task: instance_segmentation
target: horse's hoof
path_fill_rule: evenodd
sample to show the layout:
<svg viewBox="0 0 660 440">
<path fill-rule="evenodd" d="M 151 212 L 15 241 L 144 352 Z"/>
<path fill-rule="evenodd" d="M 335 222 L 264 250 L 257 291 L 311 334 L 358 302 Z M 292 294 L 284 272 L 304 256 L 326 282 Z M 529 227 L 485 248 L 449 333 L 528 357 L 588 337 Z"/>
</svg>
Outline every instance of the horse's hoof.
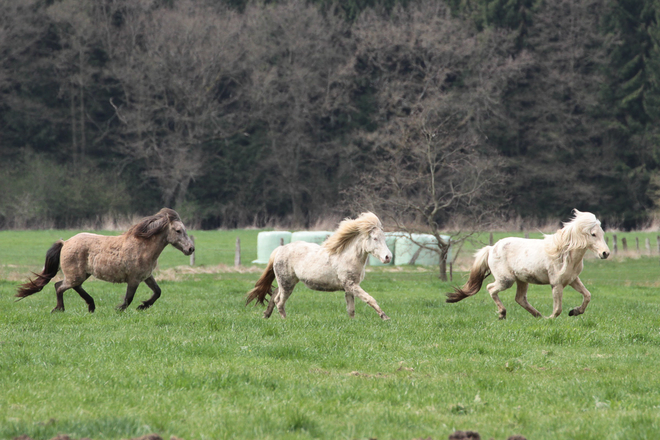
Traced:
<svg viewBox="0 0 660 440">
<path fill-rule="evenodd" d="M 502 312 L 499 315 L 499 319 L 502 320 L 506 319 L 506 310 Z"/>
<path fill-rule="evenodd" d="M 51 313 L 62 312 L 66 311 L 65 310 L 64 308 L 56 307 L 53 309 L 52 309 Z"/>
<path fill-rule="evenodd" d="M 579 314 L 577 310 L 578 309 L 573 309 L 569 311 L 569 316 L 578 316 Z"/>
<path fill-rule="evenodd" d="M 386 314 L 382 314 L 381 317 L 382 320 L 387 321 L 385 320 L 390 320 L 390 319 Z"/>
<path fill-rule="evenodd" d="M 142 311 L 148 309 L 150 306 L 151 305 L 143 304 L 139 306 L 138 305 L 137 310 Z"/>
<path fill-rule="evenodd" d="M 95 311 L 95 307 L 93 306 L 88 306 L 88 312 L 90 313 L 94 313 Z"/>
<path fill-rule="evenodd" d="M 125 311 L 126 307 L 122 305 L 118 305 L 120 306 L 116 306 L 116 311 L 121 312 Z"/>
</svg>

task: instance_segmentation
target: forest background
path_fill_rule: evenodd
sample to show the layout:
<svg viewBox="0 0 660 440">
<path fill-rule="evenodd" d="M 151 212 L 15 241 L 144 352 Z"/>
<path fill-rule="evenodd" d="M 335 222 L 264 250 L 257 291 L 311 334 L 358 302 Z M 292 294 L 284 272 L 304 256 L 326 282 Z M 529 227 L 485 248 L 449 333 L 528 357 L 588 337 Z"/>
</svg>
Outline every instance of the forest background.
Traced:
<svg viewBox="0 0 660 440">
<path fill-rule="evenodd" d="M 152 214 L 165 205 L 177 209 L 190 227 L 205 228 L 283 225 L 308 228 L 327 216 L 339 218 L 362 209 L 388 210 L 443 228 L 460 219 L 477 222 L 529 222 L 568 218 L 571 208 L 594 211 L 607 226 L 627 229 L 648 226 L 660 201 L 660 0 L 351 0 L 345 1 L 133 0 L 0 0 L 0 228 L 36 228 L 107 227 L 108 219 Z"/>
</svg>

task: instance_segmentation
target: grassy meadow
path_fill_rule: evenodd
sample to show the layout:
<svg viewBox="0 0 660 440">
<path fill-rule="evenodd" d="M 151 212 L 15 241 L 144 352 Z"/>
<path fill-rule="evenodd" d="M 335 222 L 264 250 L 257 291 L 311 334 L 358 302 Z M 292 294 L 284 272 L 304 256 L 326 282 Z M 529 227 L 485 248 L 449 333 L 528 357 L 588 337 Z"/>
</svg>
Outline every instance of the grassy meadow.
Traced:
<svg viewBox="0 0 660 440">
<path fill-rule="evenodd" d="M 164 293 L 152 308 L 140 313 L 134 308 L 151 293 L 141 284 L 131 308 L 120 314 L 114 308 L 123 298 L 125 286 L 89 280 L 84 287 L 96 299 L 96 312 L 90 315 L 83 300 L 73 290 L 65 293 L 66 313 L 50 314 L 56 302 L 52 283 L 41 292 L 14 303 L 15 287 L 32 271 L 41 270 L 47 248 L 58 238 L 69 238 L 75 231 L 2 231 L 0 239 L 0 440 L 26 435 L 39 440 L 66 434 L 73 438 L 126 439 L 151 433 L 188 439 L 446 439 L 454 430 L 476 430 L 485 439 L 503 440 L 515 433 L 530 439 L 660 439 L 660 256 L 632 252 L 604 261 L 588 258 L 581 279 L 594 295 L 585 315 L 570 318 L 567 311 L 581 302 L 581 295 L 567 287 L 564 296 L 564 313 L 556 320 L 536 319 L 514 302 L 514 288 L 500 295 L 508 311 L 506 321 L 498 321 L 496 307 L 485 290 L 457 304 L 445 304 L 443 295 L 453 284 L 439 281 L 435 267 L 371 267 L 363 284 L 392 320 L 383 322 L 372 309 L 356 299 L 356 319 L 347 318 L 343 293 L 315 293 L 299 285 L 287 304 L 288 319 L 262 319 L 262 307 L 244 306 L 244 294 L 252 287 L 263 266 L 255 267 L 257 231 L 246 231 L 195 231 L 196 265 L 191 269 L 188 258 L 169 246 L 162 255 L 156 277 Z M 545 316 L 551 314 L 552 302 L 549 286 L 530 286 L 529 299 Z M 233 269 L 235 237 L 241 237 L 243 269 Z M 465 272 L 454 272 L 456 284 L 465 280 Z M 656 234 L 637 234 L 643 239 L 650 237 L 654 250 Z M 461 253 L 469 261 L 470 248 Z"/>
</svg>

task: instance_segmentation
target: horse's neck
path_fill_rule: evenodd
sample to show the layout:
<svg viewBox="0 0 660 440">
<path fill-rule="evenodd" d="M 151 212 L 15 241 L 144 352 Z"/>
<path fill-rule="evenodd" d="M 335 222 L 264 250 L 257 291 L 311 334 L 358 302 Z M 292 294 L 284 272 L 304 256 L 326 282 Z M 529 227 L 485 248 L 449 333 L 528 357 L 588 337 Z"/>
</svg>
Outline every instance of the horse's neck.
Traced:
<svg viewBox="0 0 660 440">
<path fill-rule="evenodd" d="M 135 237 L 131 237 L 132 240 L 139 241 L 139 246 L 145 250 L 141 254 L 149 257 L 150 258 L 155 258 L 157 259 L 167 245 L 168 244 L 166 234 L 158 234 L 154 236 L 146 239 L 140 239 Z"/>
<path fill-rule="evenodd" d="M 364 251 L 362 240 L 353 240 L 347 248 L 343 252 L 346 256 L 355 261 L 355 263 L 363 267 L 365 266 L 368 257 L 368 253 Z"/>
<path fill-rule="evenodd" d="M 561 267 L 560 273 L 574 272 L 575 268 L 582 264 L 582 261 L 586 252 L 586 249 L 574 249 L 565 256 L 563 261 L 560 261 Z"/>
</svg>

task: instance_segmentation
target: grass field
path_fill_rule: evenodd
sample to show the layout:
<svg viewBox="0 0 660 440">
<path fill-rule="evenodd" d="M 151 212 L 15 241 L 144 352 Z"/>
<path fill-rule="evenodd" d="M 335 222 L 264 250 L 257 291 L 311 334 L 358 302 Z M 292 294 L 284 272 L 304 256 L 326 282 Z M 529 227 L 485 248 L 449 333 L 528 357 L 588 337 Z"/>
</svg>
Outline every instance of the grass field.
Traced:
<svg viewBox="0 0 660 440">
<path fill-rule="evenodd" d="M 508 309 L 507 321 L 498 321 L 495 305 L 485 291 L 458 304 L 445 304 L 443 294 L 452 284 L 438 281 L 435 268 L 371 268 L 363 285 L 392 319 L 384 323 L 371 308 L 356 300 L 356 319 L 347 318 L 343 293 L 319 293 L 298 287 L 287 304 L 288 319 L 262 319 L 262 307 L 244 307 L 244 296 L 259 275 L 259 270 L 232 270 L 235 238 L 241 236 L 244 264 L 256 258 L 256 231 L 196 231 L 197 266 L 190 270 L 187 257 L 170 247 L 163 253 L 156 277 L 164 293 L 152 309 L 139 313 L 134 308 L 151 293 L 142 285 L 130 310 L 119 314 L 113 307 L 122 300 L 125 287 L 92 280 L 84 285 L 97 302 L 96 313 L 91 314 L 75 292 L 65 293 L 66 313 L 50 314 L 56 302 L 52 285 L 24 301 L 14 302 L 15 287 L 30 271 L 41 269 L 46 250 L 55 239 L 71 237 L 72 231 L 4 232 L 0 235 L 0 440 L 26 434 L 36 440 L 67 434 L 73 438 L 122 439 L 153 433 L 191 439 L 444 439 L 455 430 L 477 430 L 483 439 L 503 440 L 515 433 L 530 439 L 660 439 L 660 264 L 658 256 L 616 257 L 606 262 L 588 258 L 582 279 L 594 296 L 584 316 L 569 317 L 567 311 L 581 302 L 581 296 L 568 287 L 564 296 L 564 312 L 557 320 L 535 319 L 515 303 L 513 289 L 500 295 Z M 531 286 L 529 300 L 546 316 L 552 312 L 551 292 L 548 286 Z"/>
</svg>

